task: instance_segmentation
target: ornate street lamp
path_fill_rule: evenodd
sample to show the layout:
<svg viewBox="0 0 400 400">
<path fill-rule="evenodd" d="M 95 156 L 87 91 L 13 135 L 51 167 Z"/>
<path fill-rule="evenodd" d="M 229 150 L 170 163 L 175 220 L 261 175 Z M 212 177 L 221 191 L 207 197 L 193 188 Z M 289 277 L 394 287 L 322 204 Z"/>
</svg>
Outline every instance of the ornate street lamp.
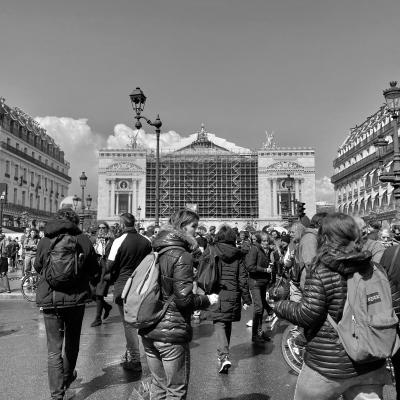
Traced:
<svg viewBox="0 0 400 400">
<path fill-rule="evenodd" d="M 80 177 L 79 176 L 80 184 L 80 185 L 82 189 L 81 206 L 82 212 L 85 208 L 84 199 L 84 190 L 86 186 L 87 182 L 87 178 L 88 179 L 84 172 L 83 171 Z"/>
<path fill-rule="evenodd" d="M 393 173 L 382 172 L 379 178 L 381 182 L 389 182 L 393 187 L 393 193 L 395 201 L 395 209 L 397 214 L 400 210 L 400 155 L 397 120 L 400 109 L 400 88 L 395 80 L 390 83 L 390 88 L 383 91 L 387 106 L 388 113 L 391 115 L 393 122 Z"/>
<path fill-rule="evenodd" d="M 142 210 L 140 206 L 140 204 L 137 209 L 137 213 L 138 221 L 139 229 L 141 225 L 140 222 L 140 218 L 141 210 Z"/>
<path fill-rule="evenodd" d="M 72 200 L 73 201 L 73 205 L 75 212 L 78 204 L 79 199 L 76 194 L 75 194 Z"/>
<path fill-rule="evenodd" d="M 290 174 L 288 174 L 286 179 L 283 181 L 282 186 L 286 188 L 288 191 L 288 195 L 289 199 L 288 203 L 289 217 L 290 217 L 293 215 L 292 210 L 292 198 L 291 193 L 294 187 L 294 178 L 291 177 Z"/>
<path fill-rule="evenodd" d="M 156 139 L 156 177 L 155 200 L 156 205 L 155 212 L 155 225 L 159 225 L 159 214 L 160 206 L 159 197 L 160 171 L 159 165 L 160 161 L 159 144 L 162 122 L 158 115 L 154 122 L 149 119 L 141 114 L 143 112 L 146 101 L 146 97 L 141 89 L 138 87 L 130 93 L 130 98 L 133 110 L 135 111 L 135 117 L 137 121 L 135 124 L 135 128 L 138 130 L 142 128 L 142 123 L 141 125 L 140 119 L 144 119 L 148 125 L 155 127 Z"/>
<path fill-rule="evenodd" d="M 86 201 L 87 209 L 89 210 L 91 206 L 93 198 L 92 200 L 92 198 L 90 194 L 88 194 L 87 198 L 86 196 Z"/>
</svg>

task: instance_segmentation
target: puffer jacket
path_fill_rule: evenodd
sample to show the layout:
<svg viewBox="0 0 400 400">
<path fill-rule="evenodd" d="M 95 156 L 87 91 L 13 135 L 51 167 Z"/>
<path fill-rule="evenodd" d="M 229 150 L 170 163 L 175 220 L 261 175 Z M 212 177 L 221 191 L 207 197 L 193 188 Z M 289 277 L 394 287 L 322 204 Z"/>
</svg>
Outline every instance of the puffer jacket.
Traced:
<svg viewBox="0 0 400 400">
<path fill-rule="evenodd" d="M 269 254 L 263 249 L 259 243 L 256 243 L 251 245 L 249 252 L 246 255 L 244 259 L 245 267 L 249 274 L 249 287 L 251 288 L 267 284 L 272 280 L 272 273 L 265 272 L 265 270 L 269 264 Z"/>
<path fill-rule="evenodd" d="M 207 295 L 197 295 L 193 294 L 193 262 L 191 252 L 197 245 L 196 240 L 192 237 L 186 235 L 183 231 L 179 231 L 170 226 L 164 226 L 154 240 L 152 244 L 155 251 L 159 251 L 168 247 L 175 246 L 160 255 L 159 262 L 161 277 L 161 287 L 163 302 L 165 302 L 173 295 L 173 299 L 162 319 L 155 326 L 148 328 L 139 330 L 139 334 L 145 338 L 168 343 L 186 343 L 192 340 L 191 316 L 192 312 L 197 309 L 206 309 L 210 304 Z"/>
<path fill-rule="evenodd" d="M 79 306 L 91 301 L 91 293 L 89 283 L 90 281 L 94 286 L 99 280 L 101 271 L 97 261 L 97 257 L 92 244 L 87 235 L 83 234 L 75 224 L 69 221 L 61 220 L 54 220 L 48 222 L 45 228 L 45 237 L 41 239 L 38 245 L 34 268 L 40 275 L 36 296 L 36 302 L 39 307 L 48 308 L 58 308 Z M 76 286 L 68 290 L 62 292 L 53 290 L 44 277 L 44 270 L 47 264 L 48 252 L 52 239 L 62 234 L 69 234 L 76 237 L 78 252 L 83 255 L 79 275 L 80 279 Z"/>
<path fill-rule="evenodd" d="M 251 304 L 251 299 L 248 288 L 247 279 L 247 274 L 243 263 L 241 250 L 237 248 L 232 244 L 227 243 L 217 242 L 214 247 L 217 258 L 217 265 L 219 273 L 219 280 L 216 292 L 219 296 L 219 300 L 217 304 L 211 306 L 209 318 L 214 321 L 223 321 L 227 322 L 240 321 L 241 315 L 241 299 L 246 304 Z"/>
<path fill-rule="evenodd" d="M 316 265 L 307 270 L 305 285 L 301 302 L 297 303 L 286 300 L 276 303 L 275 312 L 278 316 L 304 328 L 307 341 L 304 361 L 309 367 L 330 379 L 345 379 L 365 373 L 381 367 L 385 363 L 380 361 L 369 364 L 355 364 L 348 356 L 339 340 L 338 335 L 327 320 L 327 313 L 338 323 L 341 319 L 347 294 L 347 277 L 355 272 L 365 273 L 371 266 L 371 252 L 355 252 L 346 254 L 328 250 L 323 251 Z"/>
<path fill-rule="evenodd" d="M 393 257 L 395 257 L 396 250 L 400 247 L 398 245 L 389 247 L 385 250 L 381 259 L 380 263 L 386 271 L 388 275 L 389 280 L 391 289 L 392 297 L 393 308 L 398 318 L 400 318 L 400 268 L 398 267 L 400 262 L 400 250 L 399 250 L 395 259 L 392 266 Z"/>
</svg>

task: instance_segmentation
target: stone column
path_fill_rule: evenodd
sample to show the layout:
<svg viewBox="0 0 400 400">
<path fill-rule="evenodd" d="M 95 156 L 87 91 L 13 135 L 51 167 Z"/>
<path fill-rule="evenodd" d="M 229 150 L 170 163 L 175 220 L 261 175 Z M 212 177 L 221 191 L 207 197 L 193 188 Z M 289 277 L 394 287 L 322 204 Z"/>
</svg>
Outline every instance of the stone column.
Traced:
<svg viewBox="0 0 400 400">
<path fill-rule="evenodd" d="M 119 215 L 119 193 L 117 193 L 115 197 L 116 199 L 116 206 L 115 215 Z"/>
<path fill-rule="evenodd" d="M 296 200 L 300 200 L 299 195 L 300 197 L 300 179 L 295 179 L 295 198 Z"/>
<path fill-rule="evenodd" d="M 132 194 L 130 193 L 128 193 L 128 212 L 132 214 Z"/>
<path fill-rule="evenodd" d="M 115 214 L 115 179 L 111 179 L 110 181 L 111 185 L 111 211 L 110 215 L 112 218 Z"/>
<path fill-rule="evenodd" d="M 271 183 L 272 189 L 272 215 L 273 217 L 277 215 L 277 179 L 275 178 L 273 178 Z"/>
</svg>

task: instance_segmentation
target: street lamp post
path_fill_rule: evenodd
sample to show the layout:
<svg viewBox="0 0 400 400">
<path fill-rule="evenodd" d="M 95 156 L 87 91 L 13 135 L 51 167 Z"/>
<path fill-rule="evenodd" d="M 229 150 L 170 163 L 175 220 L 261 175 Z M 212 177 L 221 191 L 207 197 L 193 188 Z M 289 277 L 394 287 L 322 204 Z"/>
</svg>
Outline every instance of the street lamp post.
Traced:
<svg viewBox="0 0 400 400">
<path fill-rule="evenodd" d="M 81 214 L 80 216 L 81 228 L 83 232 L 84 218 L 85 203 L 84 198 L 84 190 L 86 186 L 87 182 L 87 178 L 88 179 L 84 172 L 83 171 L 80 177 L 79 177 L 81 189 L 82 189 L 81 204 Z"/>
<path fill-rule="evenodd" d="M 160 175 L 160 167 L 159 169 L 160 159 L 159 144 L 162 122 L 158 115 L 154 122 L 149 119 L 141 114 L 143 112 L 145 103 L 146 101 L 146 97 L 141 89 L 138 87 L 130 93 L 130 98 L 133 109 L 136 113 L 135 117 L 137 121 L 135 124 L 135 128 L 138 130 L 142 128 L 142 123 L 141 125 L 140 119 L 144 119 L 148 125 L 155 127 L 156 139 L 156 177 L 155 200 L 155 225 L 158 226 L 159 224 L 159 216 L 160 206 L 159 197 Z"/>
<path fill-rule="evenodd" d="M 79 199 L 76 194 L 75 194 L 72 200 L 73 202 L 74 211 L 76 211 L 76 210 L 78 203 Z"/>
<path fill-rule="evenodd" d="M 294 178 L 291 177 L 289 173 L 286 178 L 283 182 L 283 186 L 288 190 L 288 195 L 289 199 L 288 204 L 289 213 L 289 217 L 290 219 L 293 215 L 292 204 L 292 197 L 291 193 L 293 189 L 294 185 Z"/>
<path fill-rule="evenodd" d="M 382 172 L 379 178 L 381 182 L 390 183 L 393 187 L 393 192 L 396 215 L 396 217 L 400 210 L 400 155 L 397 120 L 400 109 L 400 88 L 395 80 L 390 83 L 390 88 L 383 91 L 387 106 L 388 113 L 391 115 L 393 122 L 393 173 Z"/>
<path fill-rule="evenodd" d="M 0 195 L 0 231 L 2 230 L 3 224 L 3 209 L 6 197 L 6 193 L 4 190 Z"/>
<path fill-rule="evenodd" d="M 140 229 L 141 226 L 140 216 L 141 214 L 141 209 L 140 204 L 137 209 L 138 223 Z"/>
</svg>

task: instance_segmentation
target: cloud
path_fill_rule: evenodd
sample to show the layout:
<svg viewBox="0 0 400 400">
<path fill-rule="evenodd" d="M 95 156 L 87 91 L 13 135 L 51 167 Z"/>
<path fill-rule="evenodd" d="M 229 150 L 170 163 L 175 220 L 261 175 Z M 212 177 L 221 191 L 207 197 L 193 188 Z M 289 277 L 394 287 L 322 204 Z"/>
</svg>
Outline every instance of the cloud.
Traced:
<svg viewBox="0 0 400 400">
<path fill-rule="evenodd" d="M 97 150 L 102 146 L 104 141 L 100 135 L 92 130 L 88 123 L 88 120 L 83 118 L 77 119 L 66 117 L 47 116 L 45 117 L 36 117 L 35 119 L 47 132 L 55 141 L 65 153 L 65 159 L 70 162 L 70 166 L 69 175 L 72 179 L 69 191 L 70 195 L 82 193 L 79 184 L 79 177 L 84 170 L 88 178 L 88 185 L 85 196 L 90 193 L 93 198 L 97 199 L 97 188 L 98 180 L 97 167 L 98 163 L 97 158 Z"/>
<path fill-rule="evenodd" d="M 114 133 L 107 138 L 107 148 L 125 148 L 130 142 L 132 136 L 136 137 L 137 143 L 144 148 L 149 149 L 156 149 L 156 135 L 151 133 L 147 133 L 142 129 L 138 130 L 134 130 L 124 124 L 117 124 L 114 128 Z M 177 150 L 191 144 L 197 137 L 197 133 L 194 133 L 186 137 L 182 136 L 178 133 L 174 131 L 167 132 L 160 133 L 160 148 L 166 150 Z M 237 146 L 233 143 L 228 141 L 225 139 L 217 137 L 213 133 L 208 133 L 208 138 L 217 145 L 231 150 L 237 152 L 241 152 L 248 153 L 250 150 Z"/>
<path fill-rule="evenodd" d="M 331 182 L 331 181 L 330 177 L 325 176 L 321 178 L 316 180 L 316 200 L 319 201 L 323 201 L 334 202 L 334 186 Z"/>
</svg>

